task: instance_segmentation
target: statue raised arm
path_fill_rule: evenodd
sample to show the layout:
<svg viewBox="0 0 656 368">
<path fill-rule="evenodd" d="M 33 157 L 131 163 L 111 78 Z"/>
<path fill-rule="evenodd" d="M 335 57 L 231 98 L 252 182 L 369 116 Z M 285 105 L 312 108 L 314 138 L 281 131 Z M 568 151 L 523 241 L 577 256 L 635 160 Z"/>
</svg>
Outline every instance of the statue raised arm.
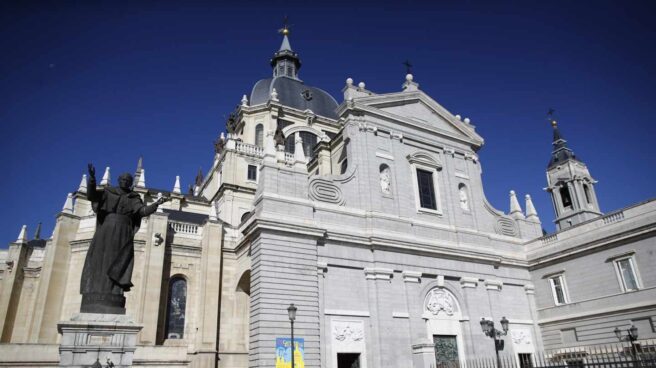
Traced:
<svg viewBox="0 0 656 368">
<path fill-rule="evenodd" d="M 82 273 L 80 288 L 82 296 L 81 313 L 98 313 L 125 314 L 125 298 L 123 294 L 128 291 L 133 285 L 131 281 L 134 259 L 134 237 L 140 226 L 141 218 L 152 214 L 166 199 L 161 197 L 148 206 L 144 204 L 139 194 L 132 191 L 133 177 L 127 173 L 120 176 L 118 180 L 119 187 L 107 187 L 98 191 L 96 184 L 95 171 L 94 165 L 88 164 L 88 170 L 89 174 L 87 188 L 87 197 L 92 203 L 97 215 L 97 221 L 96 230 L 87 253 Z"/>
</svg>

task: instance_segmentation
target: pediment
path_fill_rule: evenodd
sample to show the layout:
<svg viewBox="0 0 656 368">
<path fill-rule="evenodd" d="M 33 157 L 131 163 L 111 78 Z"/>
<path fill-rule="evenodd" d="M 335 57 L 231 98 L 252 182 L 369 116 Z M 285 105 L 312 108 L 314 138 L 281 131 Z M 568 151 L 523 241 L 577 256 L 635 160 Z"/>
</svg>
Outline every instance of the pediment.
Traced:
<svg viewBox="0 0 656 368">
<path fill-rule="evenodd" d="M 366 104 L 392 117 L 411 122 L 450 136 L 466 140 L 478 145 L 483 145 L 483 139 L 476 133 L 472 127 L 459 120 L 444 108 L 421 91 L 408 95 L 408 93 L 399 93 L 372 97 Z"/>
</svg>

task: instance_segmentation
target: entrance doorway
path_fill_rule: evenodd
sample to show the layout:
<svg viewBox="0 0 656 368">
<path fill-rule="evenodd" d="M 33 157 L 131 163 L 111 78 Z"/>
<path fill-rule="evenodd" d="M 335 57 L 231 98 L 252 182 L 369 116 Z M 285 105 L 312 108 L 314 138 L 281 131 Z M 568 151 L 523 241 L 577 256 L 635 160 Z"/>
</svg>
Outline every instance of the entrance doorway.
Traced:
<svg viewBox="0 0 656 368">
<path fill-rule="evenodd" d="M 433 339 L 436 361 L 436 368 L 453 368 L 459 366 L 459 359 L 457 341 L 456 336 L 452 335 L 433 335 Z"/>
<path fill-rule="evenodd" d="M 338 368 L 360 368 L 360 353 L 337 353 L 337 362 Z"/>
</svg>

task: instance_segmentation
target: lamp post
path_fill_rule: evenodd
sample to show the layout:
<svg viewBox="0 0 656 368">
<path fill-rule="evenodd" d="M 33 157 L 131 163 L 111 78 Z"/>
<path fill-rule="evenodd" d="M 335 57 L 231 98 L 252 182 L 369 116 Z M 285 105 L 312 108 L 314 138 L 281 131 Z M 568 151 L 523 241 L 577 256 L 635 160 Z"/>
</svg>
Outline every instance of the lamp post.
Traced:
<svg viewBox="0 0 656 368">
<path fill-rule="evenodd" d="M 294 341 L 294 321 L 296 317 L 297 307 L 295 307 L 293 303 L 292 303 L 287 309 L 290 322 L 291 322 L 291 368 L 295 368 L 294 361 L 294 348 L 295 350 Z"/>
<path fill-rule="evenodd" d="M 483 331 L 485 335 L 490 337 L 494 339 L 495 343 L 495 350 L 497 362 L 497 368 L 501 368 L 501 362 L 499 354 L 499 351 L 503 349 L 504 345 L 504 341 L 500 337 L 507 335 L 509 322 L 506 317 L 502 317 L 500 321 L 502 327 L 502 331 L 496 329 L 492 320 L 486 320 L 483 318 L 481 318 L 480 324 Z"/>
<path fill-rule="evenodd" d="M 618 327 L 615 328 L 614 332 L 617 338 L 621 341 L 629 341 L 631 345 L 631 350 L 633 359 L 637 365 L 637 355 L 638 351 L 635 342 L 638 338 L 638 329 L 635 325 L 631 325 L 631 327 L 627 329 L 627 335 L 625 336 L 622 335 L 622 330 Z"/>
</svg>

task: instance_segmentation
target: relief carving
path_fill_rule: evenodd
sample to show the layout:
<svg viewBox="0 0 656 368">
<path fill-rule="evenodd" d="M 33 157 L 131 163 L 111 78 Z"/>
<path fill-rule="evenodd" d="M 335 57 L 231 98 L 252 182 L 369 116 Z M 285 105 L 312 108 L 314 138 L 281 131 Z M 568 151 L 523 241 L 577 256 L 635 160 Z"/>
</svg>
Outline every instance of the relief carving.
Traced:
<svg viewBox="0 0 656 368">
<path fill-rule="evenodd" d="M 440 312 L 444 312 L 446 315 L 451 316 L 454 314 L 456 304 L 452 296 L 449 292 L 441 288 L 437 288 L 430 291 L 426 299 L 425 309 L 432 314 L 437 316 Z"/>
<path fill-rule="evenodd" d="M 523 344 L 530 345 L 531 343 L 531 337 L 530 333 L 526 330 L 511 330 L 511 337 L 514 344 L 518 345 Z"/>
<path fill-rule="evenodd" d="M 336 340 L 341 341 L 360 341 L 364 339 L 364 333 L 363 329 L 362 324 L 358 323 L 339 323 L 334 326 L 333 331 L 333 335 Z"/>
</svg>

